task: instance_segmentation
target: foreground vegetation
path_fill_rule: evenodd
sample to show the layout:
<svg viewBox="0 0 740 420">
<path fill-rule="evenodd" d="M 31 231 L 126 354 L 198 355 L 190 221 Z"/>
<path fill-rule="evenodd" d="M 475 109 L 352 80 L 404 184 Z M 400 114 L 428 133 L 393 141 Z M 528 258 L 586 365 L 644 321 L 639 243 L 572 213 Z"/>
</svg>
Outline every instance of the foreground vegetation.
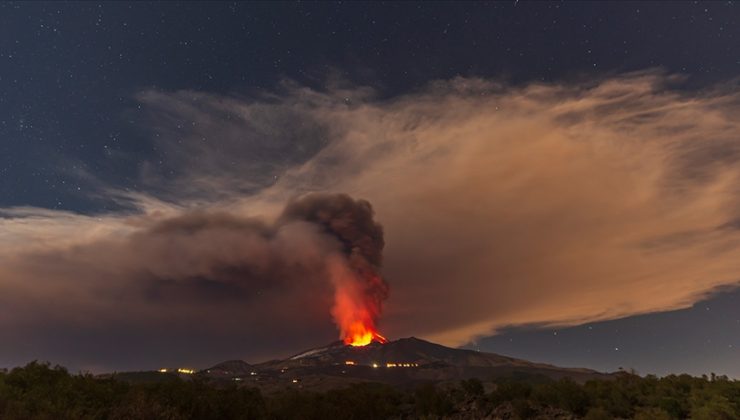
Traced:
<svg viewBox="0 0 740 420">
<path fill-rule="evenodd" d="M 359 384 L 343 389 L 319 393 L 294 389 L 264 396 L 257 388 L 230 386 L 215 386 L 198 380 L 186 381 L 174 377 L 158 383 L 132 383 L 111 378 L 102 379 L 87 375 L 71 375 L 63 368 L 35 362 L 0 374 L 0 419 L 283 419 L 466 418 L 564 418 L 608 419 L 615 418 L 655 419 L 683 418 L 720 420 L 740 418 L 740 382 L 714 376 L 698 378 L 684 375 L 661 378 L 625 374 L 614 381 L 592 381 L 582 385 L 567 380 L 553 381 L 542 378 L 522 380 L 507 380 L 485 385 L 474 379 L 451 385 L 426 384 L 411 390 L 399 390 L 383 384 Z"/>
</svg>

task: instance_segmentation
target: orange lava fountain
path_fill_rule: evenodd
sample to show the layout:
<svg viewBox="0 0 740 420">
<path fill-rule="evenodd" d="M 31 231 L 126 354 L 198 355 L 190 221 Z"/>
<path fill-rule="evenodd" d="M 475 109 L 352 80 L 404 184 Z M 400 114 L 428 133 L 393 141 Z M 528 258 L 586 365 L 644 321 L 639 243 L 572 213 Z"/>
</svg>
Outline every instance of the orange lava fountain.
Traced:
<svg viewBox="0 0 740 420">
<path fill-rule="evenodd" d="M 386 343 L 387 339 L 378 333 L 374 328 L 375 327 L 370 328 L 360 322 L 356 322 L 350 326 L 343 341 L 347 345 L 356 347 L 361 346 L 365 346 L 374 341 L 381 343 Z"/>
<path fill-rule="evenodd" d="M 367 273 L 359 273 L 349 268 L 338 259 L 333 259 L 330 265 L 331 276 L 335 287 L 334 303 L 332 314 L 336 323 L 340 330 L 340 336 L 345 345 L 356 346 L 365 346 L 373 342 L 385 343 L 389 341 L 379 333 L 376 326 L 376 320 L 379 316 L 381 311 L 381 299 L 376 295 L 368 293 L 368 289 L 372 290 L 384 285 L 379 276 Z"/>
</svg>

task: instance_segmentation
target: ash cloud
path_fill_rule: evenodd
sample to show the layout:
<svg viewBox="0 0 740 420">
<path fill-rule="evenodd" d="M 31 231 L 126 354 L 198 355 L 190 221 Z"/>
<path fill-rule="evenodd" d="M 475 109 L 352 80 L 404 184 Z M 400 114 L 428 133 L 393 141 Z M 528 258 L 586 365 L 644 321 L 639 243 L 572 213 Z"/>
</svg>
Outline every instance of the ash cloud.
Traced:
<svg viewBox="0 0 740 420">
<path fill-rule="evenodd" d="M 139 345 L 160 347 L 162 339 L 150 337 L 159 329 L 165 338 L 178 331 L 197 340 L 214 335 L 221 341 L 228 333 L 241 340 L 248 337 L 266 348 L 288 339 L 308 346 L 329 340 L 324 326 L 331 326 L 330 309 L 334 292 L 330 272 L 337 264 L 349 271 L 360 271 L 379 262 L 383 244 L 382 229 L 373 219 L 370 203 L 341 194 L 309 194 L 291 200 L 280 217 L 273 221 L 241 216 L 223 211 L 196 210 L 170 216 L 139 220 L 120 236 L 108 235 L 83 243 L 51 250 L 21 252 L 6 259 L 0 273 L 3 279 L 6 315 L 0 322 L 0 330 L 5 338 L 19 333 L 12 330 L 29 328 L 20 334 L 39 334 L 38 328 L 52 325 L 78 335 L 74 330 L 91 331 L 112 327 L 112 333 L 100 338 L 105 341 L 120 331 L 132 333 L 141 328 L 141 335 L 149 338 Z M 10 358 L 13 347 L 6 347 L 0 353 L 0 358 Z M 243 344 L 230 352 L 246 351 Z M 171 344 L 182 343 L 182 337 Z"/>
<path fill-rule="evenodd" d="M 389 338 L 416 335 L 454 346 L 513 325 L 568 325 L 683 308 L 715 292 L 737 286 L 740 267 L 739 195 L 740 93 L 730 82 L 699 91 L 681 89 L 681 78 L 652 70 L 583 83 L 532 84 L 514 87 L 492 80 L 460 79 L 438 82 L 411 94 L 380 100 L 367 87 L 331 87 L 322 92 L 288 84 L 282 92 L 251 100 L 193 92 L 142 92 L 138 97 L 150 110 L 159 149 L 175 151 L 176 180 L 153 176 L 150 165 L 142 162 L 142 183 L 148 187 L 129 199 L 138 205 L 139 214 L 94 217 L 34 209 L 5 209 L 0 224 L 0 332 L 9 344 L 0 349 L 0 361 L 27 354 L 62 362 L 48 343 L 33 348 L 50 348 L 46 354 L 23 351 L 24 345 L 43 342 L 41 326 L 64 324 L 54 331 L 87 331 L 109 339 L 118 331 L 154 338 L 145 345 L 183 361 L 237 356 L 252 361 L 323 343 L 336 336 L 327 310 L 332 304 L 332 288 L 316 256 L 330 250 L 349 262 L 355 254 L 368 270 L 378 270 L 382 248 L 383 275 L 393 284 L 393 292 L 385 303 L 381 329 Z M 367 213 L 343 213 L 341 204 L 327 213 L 363 226 L 361 235 L 338 222 L 332 225 L 307 202 L 287 204 L 291 198 L 308 192 L 345 193 L 371 202 L 376 218 L 367 220 Z M 189 337 L 207 337 L 210 345 L 188 352 L 177 344 Z M 277 281 L 252 288 L 245 286 L 264 272 Z M 95 359 L 94 352 L 69 344 L 81 360 Z M 317 294 L 309 296 L 294 284 L 311 285 Z M 370 225 L 365 220 L 382 221 L 384 235 Z M 257 220 L 229 219 L 244 214 L 263 216 Z M 194 208 L 209 215 L 205 222 Z M 292 148 L 305 141 L 306 150 Z M 156 229 L 171 229 L 157 237 Z"/>
<path fill-rule="evenodd" d="M 380 267 L 382 259 L 382 250 L 384 246 L 383 231 L 382 226 L 374 220 L 374 212 L 370 203 L 365 200 L 355 200 L 345 194 L 325 194 L 315 193 L 297 200 L 290 201 L 279 218 L 279 222 L 286 223 L 292 220 L 302 220 L 322 226 L 326 232 L 337 238 L 343 245 L 345 252 L 350 258 L 361 258 L 376 269 Z"/>
<path fill-rule="evenodd" d="M 389 288 L 379 272 L 384 244 L 383 229 L 373 218 L 374 213 L 370 203 L 364 200 L 356 201 L 344 194 L 333 195 L 321 194 L 313 194 L 302 199 L 292 201 L 287 205 L 278 221 L 303 220 L 323 226 L 323 230 L 339 240 L 347 257 L 349 271 L 340 264 L 334 263 L 329 275 L 335 288 L 335 300 L 332 310 L 332 315 L 341 332 L 341 338 L 347 342 L 353 342 L 352 337 L 366 333 L 377 333 L 377 321 L 382 311 L 382 303 L 388 298 Z"/>
</svg>

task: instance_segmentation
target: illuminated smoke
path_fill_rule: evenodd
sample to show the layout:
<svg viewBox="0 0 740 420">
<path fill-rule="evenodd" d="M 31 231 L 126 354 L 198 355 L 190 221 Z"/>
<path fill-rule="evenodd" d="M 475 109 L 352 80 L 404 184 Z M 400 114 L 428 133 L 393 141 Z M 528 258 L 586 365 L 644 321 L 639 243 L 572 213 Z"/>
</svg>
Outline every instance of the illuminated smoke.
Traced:
<svg viewBox="0 0 740 420">
<path fill-rule="evenodd" d="M 382 227 L 373 218 L 374 212 L 369 202 L 362 200 L 355 200 L 344 194 L 312 194 L 290 202 L 284 210 L 281 220 L 301 220 L 320 225 L 325 233 L 337 239 L 342 247 L 342 254 L 329 256 L 327 265 L 330 277 L 335 290 L 332 314 L 340 332 L 342 340 L 349 345 L 366 345 L 373 341 L 386 342 L 385 338 L 378 333 L 376 323 L 382 309 L 382 303 L 388 296 L 389 289 L 379 272 L 384 244 Z"/>
</svg>

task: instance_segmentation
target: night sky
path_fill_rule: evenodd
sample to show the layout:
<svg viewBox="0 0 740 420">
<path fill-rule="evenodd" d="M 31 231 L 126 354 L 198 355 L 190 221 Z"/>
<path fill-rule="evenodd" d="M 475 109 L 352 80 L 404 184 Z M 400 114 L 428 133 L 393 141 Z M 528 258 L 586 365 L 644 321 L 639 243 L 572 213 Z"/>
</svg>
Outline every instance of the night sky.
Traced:
<svg viewBox="0 0 740 420">
<path fill-rule="evenodd" d="M 391 290 L 379 326 L 391 339 L 411 335 L 532 360 L 608 371 L 633 368 L 642 373 L 718 373 L 740 378 L 740 258 L 740 141 L 736 113 L 740 108 L 740 4 L 733 2 L 508 2 L 394 3 L 2 2 L 0 12 L 0 265 L 0 368 L 40 359 L 94 372 L 189 364 L 200 367 L 234 357 L 250 361 L 290 354 L 337 339 L 330 312 L 331 288 L 313 271 L 306 283 L 280 264 L 322 270 L 306 249 L 323 248 L 309 232 L 287 233 L 276 219 L 289 199 L 308 192 L 344 193 L 370 201 L 385 232 L 384 273 Z M 222 226 L 245 226 L 230 217 L 266 217 L 268 245 L 252 247 L 252 228 L 235 240 Z M 202 237 L 161 238 L 169 221 L 216 227 Z M 255 265 L 241 266 L 228 245 L 244 245 Z M 261 272 L 260 254 L 278 266 Z M 157 256 L 189 261 L 173 268 Z"/>
</svg>

